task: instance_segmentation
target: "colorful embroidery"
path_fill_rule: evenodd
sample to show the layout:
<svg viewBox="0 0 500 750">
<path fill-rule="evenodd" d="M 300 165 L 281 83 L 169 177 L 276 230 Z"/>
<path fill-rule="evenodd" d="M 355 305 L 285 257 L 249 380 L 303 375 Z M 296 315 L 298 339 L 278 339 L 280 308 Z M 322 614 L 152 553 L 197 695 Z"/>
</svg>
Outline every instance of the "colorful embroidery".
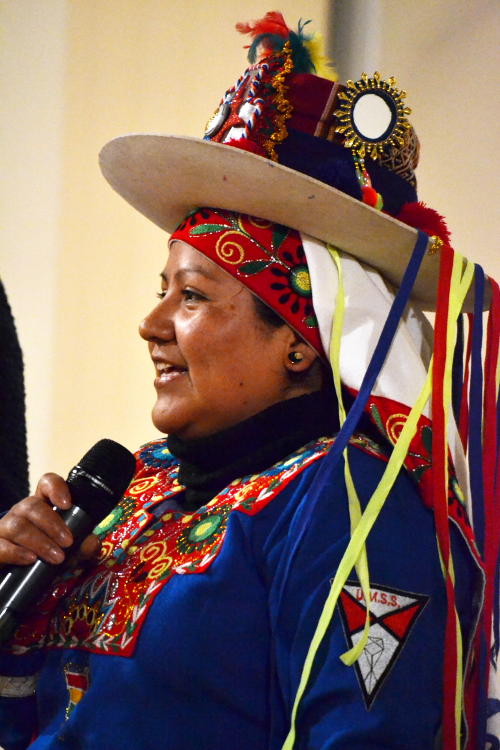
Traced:
<svg viewBox="0 0 500 750">
<path fill-rule="evenodd" d="M 16 635 L 15 647 L 18 652 L 25 650 L 34 642 L 38 646 L 80 648 L 95 652 L 116 653 L 126 656 L 132 654 L 141 626 L 156 595 L 172 576 L 201 573 L 211 565 L 221 549 L 231 512 L 236 511 L 250 516 L 258 513 L 293 479 L 310 464 L 323 456 L 332 444 L 333 438 L 320 438 L 260 474 L 236 480 L 206 505 L 191 513 L 183 513 L 167 502 L 184 489 L 177 481 L 178 465 L 166 449 L 166 440 L 160 440 L 145 446 L 138 454 L 138 471 L 124 498 L 96 530 L 102 537 L 102 548 L 98 566 L 88 575 L 81 569 L 69 572 L 61 578 L 52 594 L 39 604 L 39 614 L 20 627 Z M 62 602 L 53 615 L 57 602 Z"/>
<path fill-rule="evenodd" d="M 225 143 L 243 142 L 254 152 L 277 161 L 276 147 L 287 137 L 288 133 L 285 122 L 292 116 L 293 107 L 289 99 L 288 80 L 293 71 L 293 62 L 289 43 L 286 43 L 281 53 L 268 57 L 263 61 L 249 67 L 238 80 L 236 84 L 226 92 L 218 108 L 207 124 L 204 139 Z"/>
<path fill-rule="evenodd" d="M 359 659 L 354 665 L 367 708 L 370 708 L 385 679 L 394 665 L 406 641 L 413 626 L 427 603 L 429 596 L 411 593 L 373 584 L 370 590 L 370 602 L 368 606 L 370 614 L 370 627 L 368 641 Z M 343 588 L 339 600 L 341 616 L 347 640 L 350 648 L 357 644 L 362 635 L 365 622 L 367 605 L 359 583 L 349 580 Z"/>
</svg>

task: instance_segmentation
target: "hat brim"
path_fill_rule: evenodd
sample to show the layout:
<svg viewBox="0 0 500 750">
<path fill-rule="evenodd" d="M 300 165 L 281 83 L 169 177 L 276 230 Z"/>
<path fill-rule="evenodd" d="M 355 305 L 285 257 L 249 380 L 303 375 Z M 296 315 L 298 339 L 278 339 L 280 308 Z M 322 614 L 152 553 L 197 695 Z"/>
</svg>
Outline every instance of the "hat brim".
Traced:
<svg viewBox="0 0 500 750">
<path fill-rule="evenodd" d="M 225 209 L 256 216 L 291 227 L 337 247 L 378 270 L 390 283 L 399 286 L 417 238 L 416 230 L 311 177 L 244 150 L 200 139 L 168 135 L 132 134 L 115 138 L 104 146 L 99 157 L 102 173 L 113 188 L 135 208 L 161 228 L 171 233 L 190 210 L 202 206 Z M 413 297 L 426 310 L 435 310 L 439 269 L 439 253 L 425 256 L 413 290 Z"/>
</svg>

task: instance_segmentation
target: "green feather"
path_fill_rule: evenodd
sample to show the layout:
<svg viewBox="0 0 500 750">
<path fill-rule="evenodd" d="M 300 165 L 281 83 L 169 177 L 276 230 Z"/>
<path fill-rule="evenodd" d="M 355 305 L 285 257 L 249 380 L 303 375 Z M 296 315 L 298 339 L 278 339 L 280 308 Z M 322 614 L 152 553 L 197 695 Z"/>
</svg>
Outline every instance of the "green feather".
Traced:
<svg viewBox="0 0 500 750">
<path fill-rule="evenodd" d="M 303 22 L 301 18 L 298 25 L 298 33 L 291 31 L 288 38 L 276 34 L 264 33 L 257 35 L 252 42 L 248 51 L 248 59 L 251 64 L 255 63 L 257 59 L 257 52 L 260 45 L 264 43 L 267 49 L 271 49 L 276 54 L 281 53 L 286 42 L 290 41 L 294 69 L 294 73 L 315 73 L 316 70 L 309 51 L 303 42 L 308 39 L 303 32 L 304 27 L 311 21 L 309 20 Z"/>
</svg>

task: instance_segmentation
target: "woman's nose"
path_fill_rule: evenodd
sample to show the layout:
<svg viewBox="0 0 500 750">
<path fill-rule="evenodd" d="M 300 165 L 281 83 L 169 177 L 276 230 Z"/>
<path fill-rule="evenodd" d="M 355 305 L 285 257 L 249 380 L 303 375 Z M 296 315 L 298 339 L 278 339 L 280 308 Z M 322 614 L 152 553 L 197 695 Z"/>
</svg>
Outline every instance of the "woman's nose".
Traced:
<svg viewBox="0 0 500 750">
<path fill-rule="evenodd" d="M 139 333 L 142 338 L 147 341 L 163 342 L 171 340 L 174 335 L 174 331 L 172 319 L 165 299 L 162 299 L 159 303 L 143 320 L 139 326 Z"/>
</svg>

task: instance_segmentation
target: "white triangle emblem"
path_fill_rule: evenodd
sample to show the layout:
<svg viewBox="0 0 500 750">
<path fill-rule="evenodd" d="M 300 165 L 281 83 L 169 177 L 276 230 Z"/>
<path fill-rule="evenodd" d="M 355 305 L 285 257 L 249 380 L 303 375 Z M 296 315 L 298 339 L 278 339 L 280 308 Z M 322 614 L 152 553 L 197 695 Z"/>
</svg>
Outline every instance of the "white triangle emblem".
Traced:
<svg viewBox="0 0 500 750">
<path fill-rule="evenodd" d="M 369 603 L 370 623 L 368 641 L 359 659 L 354 665 L 363 694 L 366 706 L 370 708 L 383 683 L 399 655 L 414 624 L 428 601 L 427 596 L 378 585 L 371 586 Z M 356 645 L 362 637 L 367 608 L 361 587 L 358 582 L 349 581 L 344 586 L 339 599 L 341 616 L 347 640 L 351 648 Z"/>
</svg>

